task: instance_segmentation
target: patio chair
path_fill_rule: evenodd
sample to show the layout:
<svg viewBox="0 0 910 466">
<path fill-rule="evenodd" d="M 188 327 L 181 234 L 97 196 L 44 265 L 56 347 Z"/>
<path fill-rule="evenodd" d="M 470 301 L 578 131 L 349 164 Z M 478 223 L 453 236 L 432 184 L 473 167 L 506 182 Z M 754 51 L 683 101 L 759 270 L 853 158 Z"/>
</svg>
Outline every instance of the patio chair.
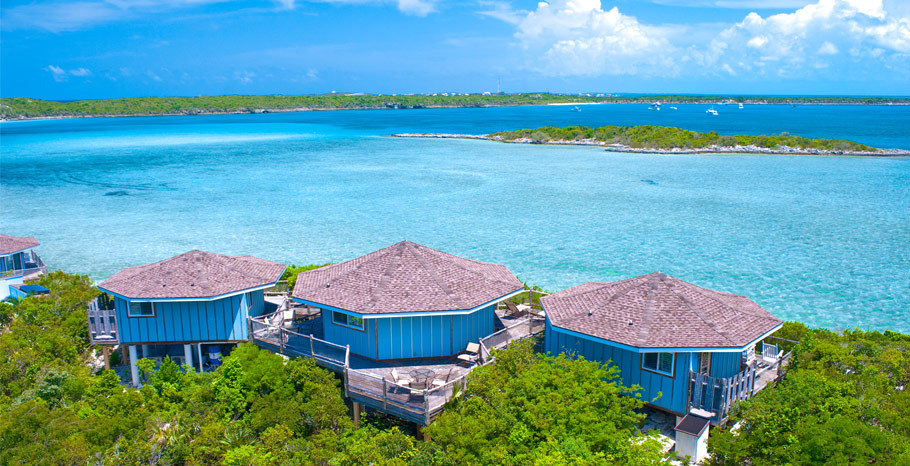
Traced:
<svg viewBox="0 0 910 466">
<path fill-rule="evenodd" d="M 438 388 L 444 386 L 448 383 L 449 377 L 451 376 L 452 370 L 450 369 L 446 375 L 444 379 L 439 379 L 437 378 L 432 381 L 432 385 L 434 388 Z"/>
<path fill-rule="evenodd" d="M 461 362 L 469 364 L 475 364 L 479 356 L 480 346 L 478 343 L 471 342 L 467 344 L 466 350 L 463 353 L 458 355 L 457 359 Z"/>
<path fill-rule="evenodd" d="M 391 371 L 392 378 L 395 383 L 401 385 L 408 386 L 413 381 L 409 378 L 400 376 L 397 370 L 397 368 L 393 368 Z"/>
</svg>

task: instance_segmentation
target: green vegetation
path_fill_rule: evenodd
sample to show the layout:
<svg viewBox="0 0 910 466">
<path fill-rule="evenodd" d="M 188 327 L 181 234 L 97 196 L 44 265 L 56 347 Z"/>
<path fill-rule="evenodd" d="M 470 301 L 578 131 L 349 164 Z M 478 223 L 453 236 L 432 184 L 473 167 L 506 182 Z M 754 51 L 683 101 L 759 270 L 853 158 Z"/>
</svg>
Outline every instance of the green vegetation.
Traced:
<svg viewBox="0 0 910 466">
<path fill-rule="evenodd" d="M 297 266 L 293 264 L 287 267 L 285 271 L 281 276 L 280 281 L 287 281 L 287 290 L 293 291 L 298 275 L 303 272 L 316 269 L 330 265 L 333 263 L 320 264 L 322 265 L 313 264 L 302 266 Z"/>
<path fill-rule="evenodd" d="M 432 440 L 440 444 L 460 464 L 507 465 L 555 465 L 572 464 L 595 465 L 647 465 L 670 464 L 662 462 L 661 445 L 654 437 L 646 437 L 636 429 L 645 417 L 634 412 L 645 403 L 632 395 L 638 391 L 626 388 L 618 383 L 618 369 L 582 359 L 535 354 L 533 340 L 523 340 L 511 345 L 506 351 L 497 353 L 495 364 L 475 368 L 463 397 L 455 398 L 449 407 L 426 430 Z"/>
<path fill-rule="evenodd" d="M 88 343 L 85 303 L 99 293 L 87 277 L 56 272 L 41 278 L 38 283 L 50 289 L 50 294 L 0 304 L 0 464 L 68 464 L 387 465 L 644 465 L 664 464 L 657 441 L 636 431 L 643 417 L 635 411 L 643 404 L 634 391 L 617 384 L 617 369 L 581 359 L 535 354 L 533 341 L 525 340 L 495 354 L 496 363 L 473 370 L 466 389 L 426 431 L 431 441 L 422 441 L 379 416 L 367 415 L 360 427 L 352 425 L 338 377 L 307 359 L 286 359 L 250 344 L 240 344 L 215 372 L 199 374 L 166 358 L 157 370 L 151 360 L 139 360 L 142 389 L 125 388 L 114 371 L 91 369 L 95 351 Z M 841 334 L 788 322 L 777 336 L 797 341 L 785 379 L 733 409 L 738 430 L 712 430 L 709 442 L 712 465 L 845 464 L 910 464 L 910 336 L 891 332 L 848 331 Z"/>
<path fill-rule="evenodd" d="M 814 139 L 784 134 L 767 136 L 763 135 L 756 136 L 744 135 L 724 136 L 712 131 L 706 133 L 686 130 L 678 128 L 647 125 L 638 126 L 605 126 L 597 128 L 582 126 L 573 126 L 564 128 L 548 127 L 491 133 L 490 137 L 498 137 L 508 141 L 523 139 L 538 143 L 582 141 L 594 141 L 606 144 L 619 144 L 638 149 L 699 149 L 711 146 L 753 146 L 770 149 L 777 149 L 783 146 L 804 150 L 813 149 L 836 152 L 875 152 L 879 150 L 853 141 L 827 139 Z"/>
<path fill-rule="evenodd" d="M 157 369 L 151 360 L 138 361 L 143 388 L 125 388 L 115 371 L 90 369 L 96 353 L 87 340 L 86 303 L 99 293 L 87 277 L 56 272 L 38 281 L 51 290 L 48 296 L 33 296 L 14 303 L 0 303 L 0 464 L 92 464 L 131 465 L 145 464 L 310 465 L 393 465 L 528 464 L 659 464 L 659 446 L 634 430 L 641 417 L 632 410 L 642 402 L 621 394 L 630 392 L 615 384 L 615 371 L 589 362 L 534 355 L 530 341 L 496 354 L 497 364 L 478 371 L 448 414 L 429 430 L 434 440 L 425 443 L 378 416 L 367 415 L 361 427 L 353 426 L 338 377 L 307 359 L 288 360 L 248 343 L 239 345 L 215 372 L 199 374 L 166 358 Z M 471 431 L 459 429 L 461 423 L 471 426 Z"/>
<path fill-rule="evenodd" d="M 520 94 L 396 95 L 350 94 L 301 95 L 294 96 L 276 95 L 252 96 L 239 95 L 180 97 L 150 97 L 72 101 L 64 102 L 18 97 L 0 98 L 0 118 L 9 119 L 48 117 L 75 117 L 117 115 L 187 115 L 211 113 L 221 113 L 283 111 L 297 109 L 354 109 L 497 106 L 528 105 L 543 105 L 553 103 L 649 103 L 655 101 L 671 103 L 716 103 L 727 100 L 746 103 L 799 103 L 804 104 L 833 103 L 866 104 L 910 103 L 910 99 L 867 97 L 858 98 L 842 97 L 745 97 L 659 95 L 645 96 L 575 95 L 540 93 L 524 93 Z"/>
<path fill-rule="evenodd" d="M 733 422 L 742 422 L 739 431 L 713 431 L 708 439 L 712 465 L 729 465 L 836 464 L 841 465 L 910 464 L 910 336 L 888 331 L 884 332 L 847 331 L 841 334 L 821 329 L 808 329 L 799 323 L 787 323 L 779 334 L 783 338 L 802 340 L 793 349 L 793 356 L 784 379 L 775 387 L 764 390 L 751 400 L 739 403 L 734 409 Z"/>
</svg>

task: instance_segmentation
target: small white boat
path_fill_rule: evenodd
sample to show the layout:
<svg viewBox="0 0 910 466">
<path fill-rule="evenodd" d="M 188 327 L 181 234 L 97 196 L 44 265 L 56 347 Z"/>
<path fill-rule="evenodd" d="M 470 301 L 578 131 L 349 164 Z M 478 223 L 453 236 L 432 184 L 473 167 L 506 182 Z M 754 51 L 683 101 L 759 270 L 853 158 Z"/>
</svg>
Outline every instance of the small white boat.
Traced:
<svg viewBox="0 0 910 466">
<path fill-rule="evenodd" d="M 577 106 L 575 106 L 569 111 L 576 112 L 581 112 L 581 108 Z"/>
<path fill-rule="evenodd" d="M 668 107 L 672 110 L 678 110 L 678 108 L 674 106 L 670 106 L 672 107 Z"/>
<path fill-rule="evenodd" d="M 738 109 L 742 109 L 744 108 L 743 103 L 739 103 L 738 105 Z"/>
<path fill-rule="evenodd" d="M 712 107 L 707 110 L 706 109 L 706 113 L 708 113 L 712 115 L 718 115 L 718 112 Z"/>
</svg>

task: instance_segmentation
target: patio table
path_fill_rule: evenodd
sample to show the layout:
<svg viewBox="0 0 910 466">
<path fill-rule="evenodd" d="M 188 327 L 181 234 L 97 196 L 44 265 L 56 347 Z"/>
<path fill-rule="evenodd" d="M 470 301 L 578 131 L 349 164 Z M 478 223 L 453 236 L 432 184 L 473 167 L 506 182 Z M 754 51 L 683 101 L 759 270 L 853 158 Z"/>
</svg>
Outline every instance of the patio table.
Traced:
<svg viewBox="0 0 910 466">
<path fill-rule="evenodd" d="M 427 384 L 429 380 L 435 377 L 435 371 L 428 369 L 414 369 L 409 371 L 409 375 L 412 380 L 412 386 L 416 388 L 426 388 Z"/>
</svg>

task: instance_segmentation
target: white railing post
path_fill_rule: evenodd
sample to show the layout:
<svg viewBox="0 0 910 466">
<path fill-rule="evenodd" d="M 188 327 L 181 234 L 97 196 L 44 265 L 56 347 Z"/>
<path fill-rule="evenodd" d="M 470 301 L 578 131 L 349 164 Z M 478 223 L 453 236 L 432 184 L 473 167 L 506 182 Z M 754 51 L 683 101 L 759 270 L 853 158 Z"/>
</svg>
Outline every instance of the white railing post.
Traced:
<svg viewBox="0 0 910 466">
<path fill-rule="evenodd" d="M 383 396 L 383 409 L 387 411 L 388 407 L 388 397 L 387 382 L 385 378 L 385 377 L 382 378 Z"/>
<path fill-rule="evenodd" d="M 278 329 L 279 345 L 281 352 L 284 353 L 285 351 L 284 331 L 283 327 L 279 327 Z"/>
<path fill-rule="evenodd" d="M 346 368 L 349 367 L 349 362 L 350 348 L 350 344 L 346 345 L 345 359 L 344 364 Z"/>
<path fill-rule="evenodd" d="M 424 391 L 424 399 L 425 421 L 426 419 L 425 425 L 429 425 L 430 421 L 429 397 L 429 390 L 425 388 Z"/>
<path fill-rule="evenodd" d="M 313 336 L 311 335 L 309 335 L 309 339 L 311 354 L 312 357 L 315 357 L 314 345 Z"/>
</svg>

